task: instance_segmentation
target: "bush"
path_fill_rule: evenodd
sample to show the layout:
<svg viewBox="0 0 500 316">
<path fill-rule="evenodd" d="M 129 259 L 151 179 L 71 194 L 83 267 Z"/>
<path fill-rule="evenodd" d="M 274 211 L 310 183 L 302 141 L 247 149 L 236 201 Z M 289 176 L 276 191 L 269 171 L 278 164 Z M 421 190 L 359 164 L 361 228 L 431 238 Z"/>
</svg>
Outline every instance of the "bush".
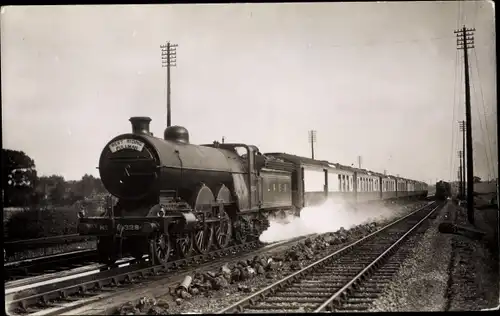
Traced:
<svg viewBox="0 0 500 316">
<path fill-rule="evenodd" d="M 27 239 L 47 237 L 60 235 L 73 234 L 77 234 L 77 224 L 78 222 L 77 209 L 68 205 L 67 207 L 58 207 L 50 209 L 32 208 L 18 211 L 11 214 L 5 225 L 7 233 L 4 240 L 12 240 Z"/>
<path fill-rule="evenodd" d="M 106 196 L 99 196 L 94 198 L 90 198 L 78 201 L 71 206 L 51 207 L 50 208 L 38 206 L 29 208 L 12 208 L 4 210 L 4 237 L 5 241 L 12 240 L 27 239 L 47 237 L 77 233 L 78 217 L 77 213 L 82 205 L 90 216 L 95 216 L 101 214 L 105 207 L 105 200 Z"/>
</svg>

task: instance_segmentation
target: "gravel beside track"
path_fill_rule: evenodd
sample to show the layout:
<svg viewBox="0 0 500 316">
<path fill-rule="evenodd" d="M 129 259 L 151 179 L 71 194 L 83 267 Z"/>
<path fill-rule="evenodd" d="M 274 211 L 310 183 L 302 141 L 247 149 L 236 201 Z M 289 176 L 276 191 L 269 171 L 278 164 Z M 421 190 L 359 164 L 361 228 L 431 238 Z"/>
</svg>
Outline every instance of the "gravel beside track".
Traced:
<svg viewBox="0 0 500 316">
<path fill-rule="evenodd" d="M 475 211 L 476 226 L 486 232 L 487 236 L 482 241 L 474 240 L 458 235 L 453 235 L 451 243 L 452 251 L 452 258 L 450 268 L 450 286 L 448 296 L 449 300 L 447 310 L 452 311 L 481 310 L 480 309 L 497 307 L 499 303 L 499 272 L 497 235 L 497 210 L 493 208 Z M 465 209 L 457 206 L 456 219 L 457 223 L 467 225 L 467 218 Z"/>
<path fill-rule="evenodd" d="M 134 264 L 121 268 L 115 268 L 90 275 L 82 277 L 44 285 L 38 288 L 18 292 L 6 296 L 9 311 L 19 314 L 27 314 L 53 307 L 55 302 L 59 301 L 73 301 L 80 296 L 96 295 L 100 292 L 105 291 L 122 284 L 131 284 L 136 278 L 143 279 L 147 277 L 170 272 L 184 267 L 194 263 L 198 265 L 205 261 L 211 261 L 218 257 L 225 256 L 234 252 L 247 251 L 258 246 L 254 241 L 243 245 L 238 245 L 222 250 L 214 251 L 205 255 L 194 256 L 187 259 L 183 259 L 170 262 L 165 266 L 162 265 L 151 267 L 148 262 L 142 262 Z"/>
<path fill-rule="evenodd" d="M 438 231 L 438 225 L 444 221 L 451 221 L 457 224 L 471 227 L 467 222 L 465 210 L 449 202 L 417 245 L 412 253 L 402 266 L 397 275 L 380 298 L 375 302 L 373 308 L 369 311 L 376 312 L 382 311 L 397 312 L 420 311 L 455 311 L 476 310 L 497 307 L 499 298 L 498 249 L 496 231 L 497 213 L 495 209 L 475 210 L 476 227 L 487 233 L 486 237 L 480 241 L 460 235 L 443 234 Z"/>
<path fill-rule="evenodd" d="M 392 312 L 423 311 L 445 311 L 447 302 L 448 274 L 449 264 L 451 256 L 451 236 L 446 234 L 439 233 L 438 228 L 439 223 L 449 218 L 451 205 L 447 204 L 439 213 L 421 239 L 416 242 L 408 257 L 402 265 L 390 284 L 386 288 L 379 298 L 374 302 L 370 312 L 381 312 L 385 311 Z"/>
<path fill-rule="evenodd" d="M 40 315 L 60 314 L 65 309 L 63 305 L 70 302 L 77 303 L 89 297 L 101 297 L 104 292 L 118 292 L 119 288 L 145 281 L 145 283 L 166 277 L 162 274 L 168 273 L 168 278 L 173 278 L 185 272 L 193 273 L 196 269 L 216 264 L 226 260 L 231 260 L 246 253 L 253 253 L 267 249 L 258 242 L 250 242 L 243 245 L 236 245 L 223 250 L 217 250 L 205 255 L 199 255 L 184 259 L 169 262 L 166 266 L 149 266 L 148 262 L 137 263 L 121 268 L 116 268 L 85 276 L 41 286 L 37 288 L 25 290 L 6 295 L 6 299 L 11 314 L 29 314 L 36 313 Z M 72 304 L 72 308 L 76 308 L 78 304 Z M 284 243 L 276 243 L 277 247 Z"/>
<path fill-rule="evenodd" d="M 249 252 L 235 253 L 226 257 L 219 258 L 205 264 L 201 264 L 174 271 L 166 277 L 164 276 L 153 277 L 145 282 L 138 280 L 134 284 L 133 289 L 126 291 L 123 290 L 112 293 L 97 296 L 89 300 L 89 304 L 78 308 L 69 309 L 63 313 L 57 313 L 57 315 L 108 315 L 113 313 L 117 307 L 121 305 L 125 302 L 135 302 L 134 306 L 141 301 L 148 305 L 148 299 L 139 299 L 147 295 L 156 297 L 160 297 L 170 293 L 182 280 L 185 276 L 194 274 L 200 271 L 208 271 L 238 259 L 253 257 L 261 253 L 278 249 L 282 249 L 298 242 L 308 237 L 305 236 L 287 241 L 277 243 L 258 248 Z M 168 309 L 168 304 L 165 305 L 160 299 L 155 306 L 166 306 Z M 146 307 L 146 312 L 150 309 Z M 55 313 L 50 314 L 55 316 Z"/>
</svg>

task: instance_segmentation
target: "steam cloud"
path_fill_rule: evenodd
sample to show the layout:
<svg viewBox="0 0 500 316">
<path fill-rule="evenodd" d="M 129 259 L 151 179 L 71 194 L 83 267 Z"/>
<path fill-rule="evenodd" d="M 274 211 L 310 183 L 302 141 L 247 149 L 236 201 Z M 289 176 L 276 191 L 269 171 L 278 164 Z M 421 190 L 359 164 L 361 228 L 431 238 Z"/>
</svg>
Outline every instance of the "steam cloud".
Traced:
<svg viewBox="0 0 500 316">
<path fill-rule="evenodd" d="M 341 228 L 348 229 L 355 226 L 375 221 L 386 220 L 395 217 L 399 213 L 379 205 L 365 205 L 354 208 L 350 207 L 345 203 L 329 199 L 321 205 L 309 207 L 305 207 L 301 212 L 300 218 L 291 216 L 284 221 L 275 220 L 271 220 L 269 228 L 260 235 L 260 242 L 270 243 L 315 233 L 320 234 L 330 232 L 335 232 Z"/>
</svg>

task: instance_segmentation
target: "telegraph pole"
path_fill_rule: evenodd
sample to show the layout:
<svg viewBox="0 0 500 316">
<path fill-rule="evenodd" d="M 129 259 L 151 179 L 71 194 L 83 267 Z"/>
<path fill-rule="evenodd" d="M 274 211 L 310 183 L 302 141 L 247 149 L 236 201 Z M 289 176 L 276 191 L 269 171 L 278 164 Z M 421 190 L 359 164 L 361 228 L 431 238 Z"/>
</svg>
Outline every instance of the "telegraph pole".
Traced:
<svg viewBox="0 0 500 316">
<path fill-rule="evenodd" d="M 314 161 L 314 144 L 316 141 L 316 131 L 314 130 L 310 130 L 309 133 L 309 141 L 311 144 L 311 152 L 312 158 Z"/>
<path fill-rule="evenodd" d="M 224 144 L 225 138 L 226 137 L 222 136 L 222 144 Z"/>
<path fill-rule="evenodd" d="M 167 43 L 163 45 L 160 45 L 161 50 L 161 54 L 162 68 L 166 68 L 167 72 L 167 81 L 166 85 L 167 91 L 167 127 L 171 126 L 171 82 L 170 71 L 171 67 L 176 67 L 176 50 L 177 44 L 171 44 L 168 40 Z"/>
<path fill-rule="evenodd" d="M 463 182 L 463 176 L 464 176 L 462 167 L 463 165 L 462 160 L 463 162 L 463 151 L 458 151 L 459 163 L 458 177 L 459 181 L 459 195 L 461 196 L 464 191 Z"/>
<path fill-rule="evenodd" d="M 463 28 L 455 31 L 457 38 L 457 48 L 463 50 L 464 56 L 465 98 L 466 138 L 466 147 L 467 179 L 467 211 L 468 219 L 471 224 L 474 224 L 474 211 L 473 188 L 474 188 L 473 181 L 473 152 L 472 139 L 471 116 L 470 91 L 469 82 L 469 75 L 468 52 L 468 48 L 474 48 L 474 38 L 473 36 L 475 29 L 467 29 L 464 25 Z"/>
<path fill-rule="evenodd" d="M 466 153 L 466 126 L 465 121 L 459 121 L 460 126 L 460 130 L 462 133 L 463 146 L 462 147 L 462 157 L 463 161 L 462 166 L 462 189 L 461 193 L 463 199 L 466 195 L 466 185 L 465 181 L 466 171 L 466 161 L 464 153 Z"/>
</svg>

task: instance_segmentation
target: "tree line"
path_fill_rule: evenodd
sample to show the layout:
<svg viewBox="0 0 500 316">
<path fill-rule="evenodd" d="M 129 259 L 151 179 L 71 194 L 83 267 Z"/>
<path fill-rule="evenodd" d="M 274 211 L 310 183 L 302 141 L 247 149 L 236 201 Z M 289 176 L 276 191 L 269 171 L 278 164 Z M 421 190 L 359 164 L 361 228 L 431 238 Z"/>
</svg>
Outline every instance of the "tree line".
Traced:
<svg viewBox="0 0 500 316">
<path fill-rule="evenodd" d="M 76 201 L 92 198 L 98 198 L 108 194 L 100 179 L 86 174 L 79 180 L 66 180 L 60 175 L 43 176 L 39 177 L 37 174 L 35 161 L 25 153 L 21 151 L 6 149 L 2 149 L 2 196 L 4 207 L 50 206 L 54 206 L 73 205 Z"/>
</svg>

